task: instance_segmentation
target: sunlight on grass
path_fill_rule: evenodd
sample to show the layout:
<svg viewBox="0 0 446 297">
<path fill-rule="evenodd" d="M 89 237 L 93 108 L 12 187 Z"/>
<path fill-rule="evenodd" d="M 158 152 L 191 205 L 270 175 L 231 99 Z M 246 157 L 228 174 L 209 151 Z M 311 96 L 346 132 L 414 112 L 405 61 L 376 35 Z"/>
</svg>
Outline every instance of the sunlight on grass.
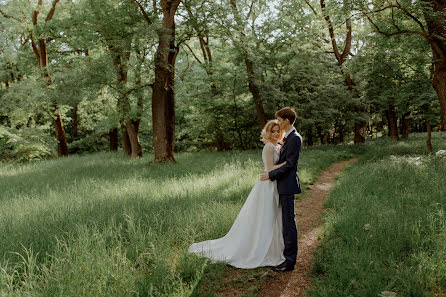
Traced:
<svg viewBox="0 0 446 297">
<path fill-rule="evenodd" d="M 427 296 L 446 291 L 446 263 L 439 258 L 446 256 L 446 218 L 444 214 L 446 210 L 446 185 L 443 180 L 446 175 L 446 159 L 427 154 L 421 150 L 423 143 L 415 137 L 406 144 L 392 143 L 370 151 L 356 164 L 348 168 L 339 179 L 326 204 L 328 210 L 324 218 L 324 238 L 315 258 L 314 275 L 314 285 L 309 291 L 309 296 L 378 296 L 383 292 L 392 292 L 399 296 Z M 437 147 L 444 148 L 446 135 L 434 134 Z M 392 155 L 385 154 L 392 150 Z"/>
<path fill-rule="evenodd" d="M 187 296 L 193 293 L 200 297 L 211 293 L 219 287 L 225 267 L 187 253 L 188 246 L 193 242 L 221 237 L 228 231 L 250 191 L 263 170 L 260 151 L 241 152 L 209 152 L 177 154 L 177 164 L 148 164 L 152 158 L 149 154 L 142 159 L 131 160 L 121 154 L 104 153 L 56 159 L 28 164 L 5 165 L 0 168 L 0 194 L 0 296 Z M 355 182 L 342 178 L 335 189 L 326 220 L 326 233 L 350 237 L 350 229 L 362 232 L 360 238 L 372 247 L 379 237 L 376 233 L 393 238 L 394 234 L 387 229 L 390 224 L 396 224 L 390 218 L 423 211 L 426 203 L 423 197 L 444 190 L 443 186 L 432 183 L 438 177 L 429 173 L 434 166 L 438 173 L 443 170 L 436 158 L 424 154 L 423 138 L 416 138 L 408 145 L 378 140 L 362 146 L 343 145 L 315 147 L 303 150 L 299 167 L 302 186 L 315 181 L 319 173 L 331 163 L 364 154 L 365 158 L 351 169 Z M 430 266 L 430 259 L 440 259 L 445 253 L 441 248 L 437 254 L 426 248 L 423 252 L 411 253 L 411 260 L 430 268 L 429 280 L 443 271 L 443 266 Z M 348 201 L 354 201 L 354 208 L 362 215 L 355 221 L 347 221 L 338 213 L 352 213 Z M 428 224 L 432 230 L 440 230 L 442 219 L 438 207 Z M 347 263 L 350 255 L 339 252 L 345 248 L 337 247 L 330 251 Z M 412 228 L 409 222 L 391 230 L 399 232 Z M 423 166 L 412 165 L 409 161 L 420 156 Z M 356 284 L 360 284 L 362 274 L 352 270 Z M 435 238 L 419 245 L 438 245 L 440 241 Z M 412 233 L 423 239 L 426 231 L 416 229 Z M 393 185 L 393 194 L 384 200 L 388 186 Z M 432 184 L 428 188 L 415 186 L 421 182 Z M 413 176 L 400 180 L 395 175 L 406 176 L 408 171 Z M 339 229 L 338 223 L 348 224 L 347 230 Z M 426 218 L 421 218 L 420 224 L 426 225 Z M 401 250 L 395 248 L 393 254 L 401 254 Z M 442 278 L 436 277 L 435 282 L 443 282 Z M 359 255 L 356 266 L 361 263 Z M 367 195 L 362 194 L 367 187 Z M 374 213 L 376 218 L 367 215 Z"/>
</svg>

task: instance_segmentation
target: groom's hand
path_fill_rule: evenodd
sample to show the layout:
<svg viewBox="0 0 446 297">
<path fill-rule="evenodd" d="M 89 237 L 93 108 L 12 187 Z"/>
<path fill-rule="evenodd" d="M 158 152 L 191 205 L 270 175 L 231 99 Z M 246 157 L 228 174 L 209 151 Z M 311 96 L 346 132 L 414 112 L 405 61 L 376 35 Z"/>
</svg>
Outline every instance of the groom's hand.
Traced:
<svg viewBox="0 0 446 297">
<path fill-rule="evenodd" d="M 262 181 L 269 180 L 269 176 L 268 172 L 264 172 L 260 177 L 260 178 Z"/>
</svg>

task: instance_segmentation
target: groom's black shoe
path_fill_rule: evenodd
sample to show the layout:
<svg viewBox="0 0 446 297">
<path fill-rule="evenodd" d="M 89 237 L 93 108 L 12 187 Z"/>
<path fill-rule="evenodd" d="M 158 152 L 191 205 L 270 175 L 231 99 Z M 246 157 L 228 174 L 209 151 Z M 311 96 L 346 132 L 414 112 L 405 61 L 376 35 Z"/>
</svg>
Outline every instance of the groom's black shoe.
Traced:
<svg viewBox="0 0 446 297">
<path fill-rule="evenodd" d="M 283 272 L 290 271 L 294 270 L 294 265 L 290 264 L 286 262 L 284 262 L 279 265 L 274 267 L 273 266 L 273 271 L 279 272 Z"/>
</svg>

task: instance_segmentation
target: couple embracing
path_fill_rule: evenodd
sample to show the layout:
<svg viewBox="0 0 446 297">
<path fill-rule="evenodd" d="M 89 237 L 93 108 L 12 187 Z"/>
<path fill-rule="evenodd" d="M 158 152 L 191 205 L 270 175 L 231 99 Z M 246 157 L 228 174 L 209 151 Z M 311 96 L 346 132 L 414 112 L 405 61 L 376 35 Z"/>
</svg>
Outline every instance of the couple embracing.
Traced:
<svg viewBox="0 0 446 297">
<path fill-rule="evenodd" d="M 251 191 L 237 217 L 228 233 L 222 238 L 192 244 L 188 251 L 208 258 L 215 262 L 225 262 L 237 268 L 254 268 L 264 266 L 273 266 L 273 270 L 281 272 L 294 270 L 298 250 L 297 237 L 297 230 L 294 211 L 294 194 L 302 193 L 297 172 L 299 157 L 302 146 L 302 138 L 293 126 L 297 115 L 294 110 L 287 107 L 275 112 L 276 120 L 269 120 L 261 132 L 261 139 L 265 144 L 262 153 L 262 158 L 264 166 L 264 172 Z M 278 144 L 282 141 L 283 145 Z"/>
</svg>

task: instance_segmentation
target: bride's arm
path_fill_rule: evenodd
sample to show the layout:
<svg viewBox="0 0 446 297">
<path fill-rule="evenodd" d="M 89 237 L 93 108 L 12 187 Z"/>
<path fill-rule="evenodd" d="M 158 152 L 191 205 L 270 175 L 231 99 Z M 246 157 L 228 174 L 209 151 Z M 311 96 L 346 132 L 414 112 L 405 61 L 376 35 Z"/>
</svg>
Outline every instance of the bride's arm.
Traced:
<svg viewBox="0 0 446 297">
<path fill-rule="evenodd" d="M 268 171 L 274 170 L 279 168 L 285 165 L 287 162 L 286 161 L 280 164 L 274 165 L 271 170 Z"/>
<path fill-rule="evenodd" d="M 281 167 L 286 164 L 286 162 L 276 165 L 274 165 L 274 148 L 273 146 L 268 144 L 265 148 L 265 155 L 267 171 L 270 172 L 268 171 L 274 170 Z"/>
</svg>

